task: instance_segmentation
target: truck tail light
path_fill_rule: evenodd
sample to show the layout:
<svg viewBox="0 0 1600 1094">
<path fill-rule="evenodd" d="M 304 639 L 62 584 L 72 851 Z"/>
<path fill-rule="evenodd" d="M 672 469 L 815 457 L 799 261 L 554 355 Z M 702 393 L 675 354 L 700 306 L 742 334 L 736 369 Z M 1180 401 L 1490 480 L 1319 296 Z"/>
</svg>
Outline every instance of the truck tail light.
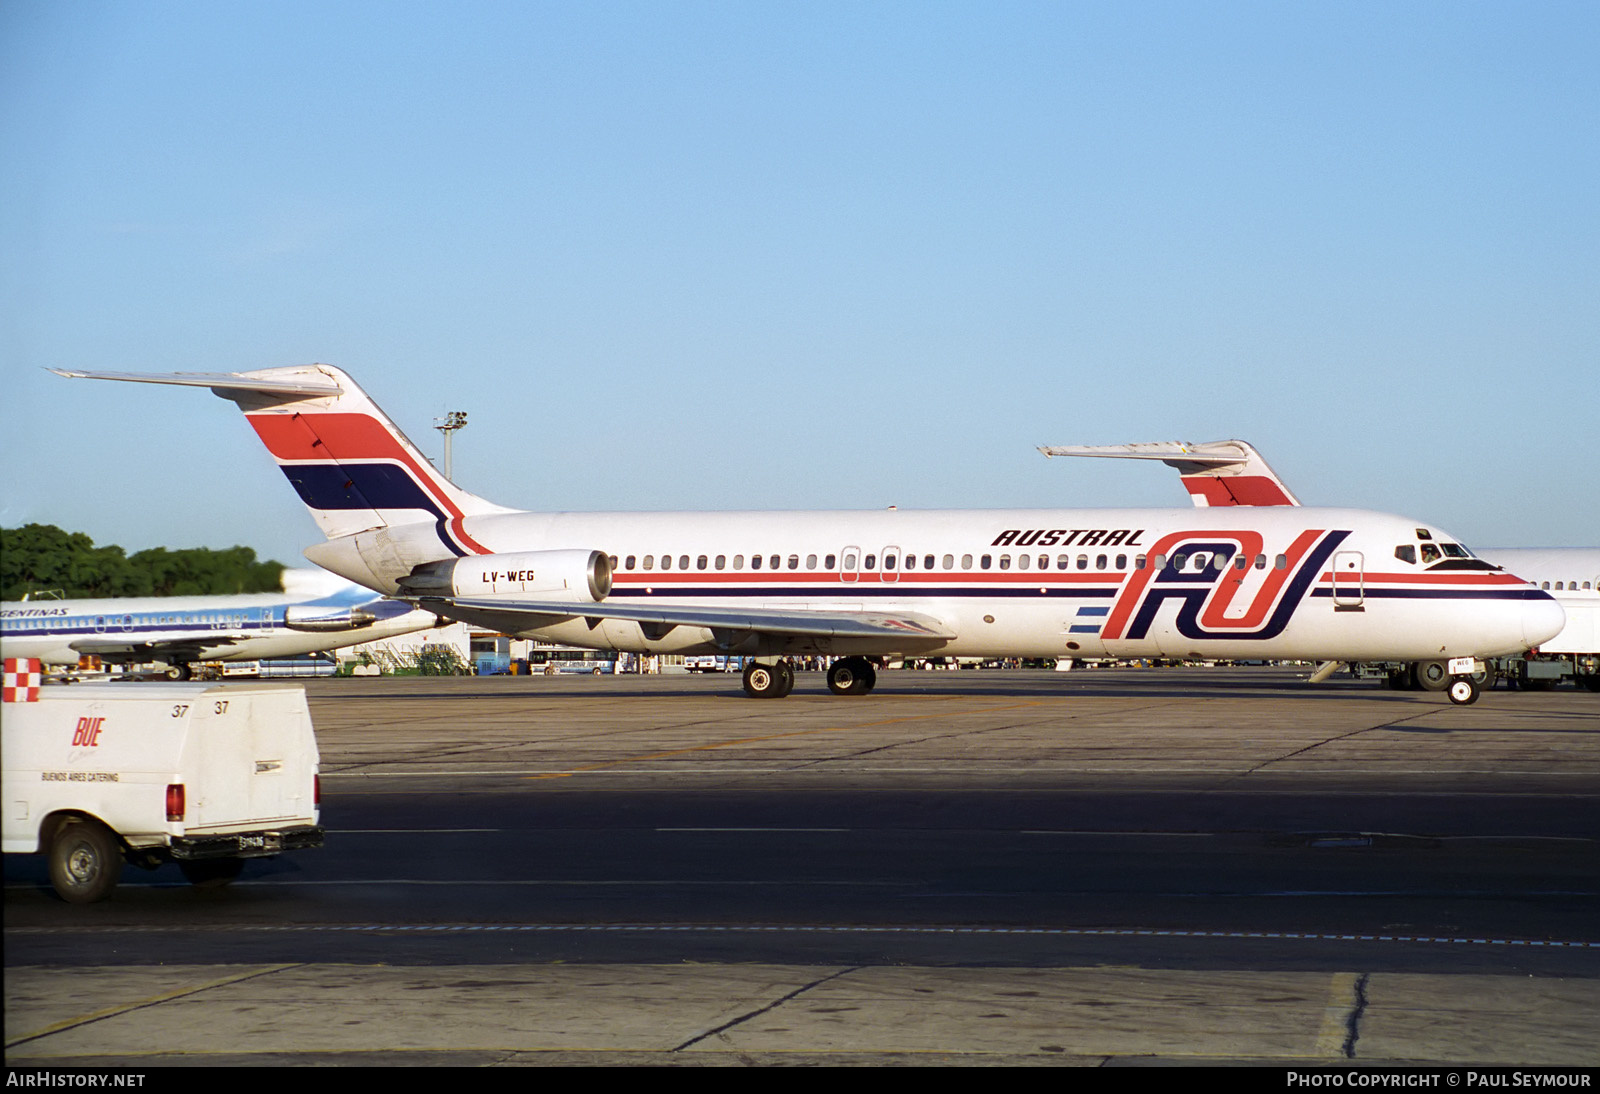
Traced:
<svg viewBox="0 0 1600 1094">
<path fill-rule="evenodd" d="M 185 820 L 186 804 L 185 787 L 181 782 L 167 785 L 165 798 L 166 818 L 169 822 Z"/>
<path fill-rule="evenodd" d="M 314 807 L 320 808 L 321 800 L 321 795 L 320 772 L 314 776 Z"/>
</svg>

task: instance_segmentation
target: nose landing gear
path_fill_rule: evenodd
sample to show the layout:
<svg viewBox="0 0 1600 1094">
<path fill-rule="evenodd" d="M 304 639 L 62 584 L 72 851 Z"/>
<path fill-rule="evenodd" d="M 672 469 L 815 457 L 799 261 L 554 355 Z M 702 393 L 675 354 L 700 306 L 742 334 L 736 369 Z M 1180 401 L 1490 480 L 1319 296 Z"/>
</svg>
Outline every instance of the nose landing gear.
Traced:
<svg viewBox="0 0 1600 1094">
<path fill-rule="evenodd" d="M 1449 684 L 1447 690 L 1450 701 L 1456 705 L 1469 705 L 1477 701 L 1480 691 L 1479 685 L 1472 676 L 1464 675 L 1458 675 L 1453 678 Z"/>
</svg>

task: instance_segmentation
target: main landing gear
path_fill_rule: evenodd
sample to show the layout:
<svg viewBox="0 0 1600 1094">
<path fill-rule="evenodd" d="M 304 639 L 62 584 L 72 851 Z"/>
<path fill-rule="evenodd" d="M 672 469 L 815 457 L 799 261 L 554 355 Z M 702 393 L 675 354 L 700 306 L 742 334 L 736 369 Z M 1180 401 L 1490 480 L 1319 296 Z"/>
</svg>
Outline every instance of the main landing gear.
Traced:
<svg viewBox="0 0 1600 1094">
<path fill-rule="evenodd" d="M 773 664 L 753 662 L 745 667 L 743 675 L 743 685 L 747 695 L 753 698 L 781 698 L 787 696 L 792 689 L 794 681 L 793 667 L 786 661 L 780 661 Z"/>
<path fill-rule="evenodd" d="M 781 698 L 789 695 L 794 683 L 794 670 L 786 660 L 773 663 L 753 662 L 744 669 L 743 686 L 747 695 L 753 698 Z M 836 662 L 827 670 L 827 680 L 830 693 L 837 695 L 862 695 L 872 690 L 876 682 L 876 667 L 865 657 L 847 657 Z"/>
<path fill-rule="evenodd" d="M 865 658 L 857 657 L 847 657 L 836 662 L 827 670 L 827 681 L 830 692 L 836 695 L 862 695 L 872 690 L 876 681 L 876 671 L 872 663 Z"/>
</svg>

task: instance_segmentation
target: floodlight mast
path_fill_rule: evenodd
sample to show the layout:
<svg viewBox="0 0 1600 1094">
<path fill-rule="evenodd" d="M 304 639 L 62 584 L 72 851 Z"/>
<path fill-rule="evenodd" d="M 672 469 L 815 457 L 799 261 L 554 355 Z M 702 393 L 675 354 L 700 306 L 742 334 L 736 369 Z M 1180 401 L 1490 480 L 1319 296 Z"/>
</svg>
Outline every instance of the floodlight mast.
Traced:
<svg viewBox="0 0 1600 1094">
<path fill-rule="evenodd" d="M 434 417 L 434 427 L 444 435 L 443 473 L 445 478 L 453 482 L 453 458 L 452 445 L 454 432 L 465 427 L 467 423 L 467 413 L 463 411 L 451 411 L 443 418 Z"/>
</svg>

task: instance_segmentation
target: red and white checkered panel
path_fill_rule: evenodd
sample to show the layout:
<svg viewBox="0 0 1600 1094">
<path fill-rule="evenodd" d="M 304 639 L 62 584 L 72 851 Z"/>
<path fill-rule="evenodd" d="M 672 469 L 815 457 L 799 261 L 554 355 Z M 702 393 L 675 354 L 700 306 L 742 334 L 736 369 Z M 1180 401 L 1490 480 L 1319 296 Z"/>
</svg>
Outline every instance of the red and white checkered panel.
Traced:
<svg viewBox="0 0 1600 1094">
<path fill-rule="evenodd" d="M 0 700 L 6 703 L 21 702 L 35 702 L 39 700 L 42 681 L 42 663 L 39 659 L 19 658 L 7 658 L 3 664 L 3 686 L 0 690 Z"/>
</svg>

